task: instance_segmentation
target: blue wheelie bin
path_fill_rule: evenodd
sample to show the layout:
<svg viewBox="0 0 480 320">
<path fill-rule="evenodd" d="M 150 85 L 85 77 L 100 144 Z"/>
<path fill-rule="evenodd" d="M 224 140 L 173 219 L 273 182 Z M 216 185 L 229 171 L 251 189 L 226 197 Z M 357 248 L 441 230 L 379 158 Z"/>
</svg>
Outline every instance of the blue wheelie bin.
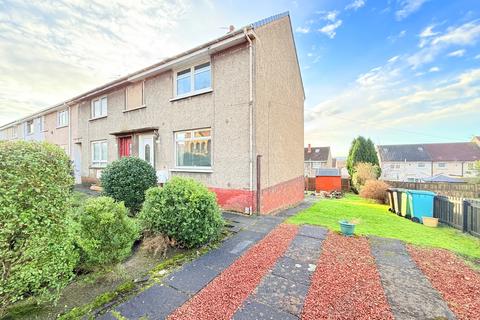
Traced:
<svg viewBox="0 0 480 320">
<path fill-rule="evenodd" d="M 433 217 L 433 210 L 435 193 L 430 191 L 416 190 L 407 190 L 408 201 L 409 211 L 414 221 L 423 223 L 423 217 Z"/>
</svg>

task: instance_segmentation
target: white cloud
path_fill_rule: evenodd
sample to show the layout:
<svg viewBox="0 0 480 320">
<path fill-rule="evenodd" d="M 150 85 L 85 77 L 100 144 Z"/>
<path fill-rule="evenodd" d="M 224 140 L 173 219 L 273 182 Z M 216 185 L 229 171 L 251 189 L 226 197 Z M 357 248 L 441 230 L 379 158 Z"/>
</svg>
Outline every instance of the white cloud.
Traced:
<svg viewBox="0 0 480 320">
<path fill-rule="evenodd" d="M 415 12 L 420 9 L 423 4 L 429 0 L 402 0 L 400 3 L 400 9 L 396 11 L 395 15 L 396 15 L 397 20 L 401 20 L 407 17 L 411 14 Z"/>
<path fill-rule="evenodd" d="M 296 30 L 297 33 L 301 33 L 306 34 L 310 32 L 310 28 L 308 27 L 297 27 Z"/>
<path fill-rule="evenodd" d="M 357 10 L 362 7 L 365 6 L 365 1 L 363 0 L 355 0 L 349 4 L 345 7 L 345 10 L 349 10 L 354 9 L 352 10 Z"/>
<path fill-rule="evenodd" d="M 406 30 L 401 30 L 398 34 L 394 35 L 391 35 L 387 37 L 387 40 L 389 40 L 393 43 L 397 41 L 398 39 L 403 38 L 406 34 Z"/>
<path fill-rule="evenodd" d="M 436 32 L 434 32 L 433 29 L 435 26 L 433 25 L 429 25 L 431 26 L 428 26 L 418 35 L 422 38 L 431 37 L 436 35 L 440 33 Z"/>
<path fill-rule="evenodd" d="M 443 33 L 439 33 L 434 36 L 422 38 L 420 44 L 421 50 L 408 57 L 408 63 L 415 69 L 424 64 L 433 62 L 437 56 L 452 46 L 462 46 L 473 45 L 477 43 L 478 38 L 480 38 L 480 20 L 477 20 L 469 22 L 457 27 L 450 27 Z"/>
<path fill-rule="evenodd" d="M 475 59 L 480 59 L 480 54 L 479 54 L 475 56 Z"/>
<path fill-rule="evenodd" d="M 328 24 L 318 30 L 319 32 L 323 33 L 332 39 L 336 36 L 336 29 L 340 27 L 342 24 L 342 20 L 339 20 L 333 23 L 329 24 Z"/>
<path fill-rule="evenodd" d="M 439 72 L 440 70 L 440 68 L 435 66 L 433 68 L 432 66 L 429 70 L 429 72 Z"/>
<path fill-rule="evenodd" d="M 448 52 L 448 56 L 453 57 L 460 57 L 464 56 L 464 55 L 466 51 L 465 49 L 461 49 L 459 50 L 453 51 L 449 53 Z"/>
<path fill-rule="evenodd" d="M 332 22 L 336 21 L 337 17 L 339 13 L 339 12 L 335 10 L 336 11 L 331 11 L 327 12 L 323 15 L 322 19 L 327 20 Z"/>
</svg>

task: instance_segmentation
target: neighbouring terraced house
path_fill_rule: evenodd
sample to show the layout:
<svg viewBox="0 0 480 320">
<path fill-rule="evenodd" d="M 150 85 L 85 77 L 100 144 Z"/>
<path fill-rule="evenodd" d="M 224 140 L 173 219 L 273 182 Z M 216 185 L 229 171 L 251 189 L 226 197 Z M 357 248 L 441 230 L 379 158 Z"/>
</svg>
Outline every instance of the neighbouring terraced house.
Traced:
<svg viewBox="0 0 480 320">
<path fill-rule="evenodd" d="M 475 168 L 475 162 L 480 160 L 480 137 L 476 136 L 469 142 L 444 143 L 422 144 L 392 145 L 381 145 L 377 146 L 377 150 L 380 162 L 381 170 L 381 179 L 385 180 L 414 182 L 431 181 L 431 177 L 444 176 L 454 178 L 468 178 L 475 177 L 478 173 Z"/>
<path fill-rule="evenodd" d="M 269 213 L 297 203 L 303 199 L 303 136 L 304 92 L 289 13 L 282 13 L 229 32 L 221 37 L 89 91 L 50 108 L 1 127 L 0 138 L 48 141 L 61 146 L 74 162 L 76 183 L 95 183 L 107 164 L 122 157 L 135 156 L 148 161 L 156 170 L 160 183 L 174 175 L 188 176 L 203 182 L 216 193 L 219 203 L 223 208 L 237 211 Z"/>
<path fill-rule="evenodd" d="M 330 147 L 313 147 L 309 144 L 304 150 L 304 177 L 315 177 L 316 175 L 317 169 L 324 168 L 333 168 L 333 161 L 331 153 Z"/>
</svg>

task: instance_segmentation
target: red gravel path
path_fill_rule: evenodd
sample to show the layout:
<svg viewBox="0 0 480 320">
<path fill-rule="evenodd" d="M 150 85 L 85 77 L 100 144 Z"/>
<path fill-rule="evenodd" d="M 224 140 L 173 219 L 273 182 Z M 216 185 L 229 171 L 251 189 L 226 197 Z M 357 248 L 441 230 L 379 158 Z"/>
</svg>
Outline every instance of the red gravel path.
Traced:
<svg viewBox="0 0 480 320">
<path fill-rule="evenodd" d="M 471 269 L 459 258 L 452 253 L 448 251 L 440 249 L 430 249 L 408 246 L 408 250 L 412 258 L 427 277 L 435 288 L 440 292 L 450 308 L 456 315 L 458 319 L 480 319 L 480 274 Z"/>
<path fill-rule="evenodd" d="M 318 262 L 306 300 L 302 314 L 302 319 L 393 319 L 393 315 L 383 290 L 374 260 L 371 254 L 367 238 L 349 238 L 330 232 L 322 247 L 322 252 Z"/>
<path fill-rule="evenodd" d="M 186 319 L 230 319 L 238 308 L 255 288 L 257 287 L 263 277 L 274 264 L 277 260 L 286 250 L 298 231 L 298 227 L 292 225 L 282 224 L 268 234 L 265 238 L 250 249 L 195 296 L 169 316 L 169 320 Z"/>
</svg>

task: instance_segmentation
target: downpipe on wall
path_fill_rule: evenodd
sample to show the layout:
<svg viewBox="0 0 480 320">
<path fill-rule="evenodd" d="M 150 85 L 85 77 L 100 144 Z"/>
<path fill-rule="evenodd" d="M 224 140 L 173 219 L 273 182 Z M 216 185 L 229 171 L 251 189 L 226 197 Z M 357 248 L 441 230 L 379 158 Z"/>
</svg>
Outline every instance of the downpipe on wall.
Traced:
<svg viewBox="0 0 480 320">
<path fill-rule="evenodd" d="M 251 198 L 250 205 L 248 210 L 248 214 L 253 214 L 253 200 L 254 202 L 253 193 L 253 44 L 248 32 L 246 28 L 244 28 L 244 34 L 249 44 L 249 189 Z"/>
</svg>

